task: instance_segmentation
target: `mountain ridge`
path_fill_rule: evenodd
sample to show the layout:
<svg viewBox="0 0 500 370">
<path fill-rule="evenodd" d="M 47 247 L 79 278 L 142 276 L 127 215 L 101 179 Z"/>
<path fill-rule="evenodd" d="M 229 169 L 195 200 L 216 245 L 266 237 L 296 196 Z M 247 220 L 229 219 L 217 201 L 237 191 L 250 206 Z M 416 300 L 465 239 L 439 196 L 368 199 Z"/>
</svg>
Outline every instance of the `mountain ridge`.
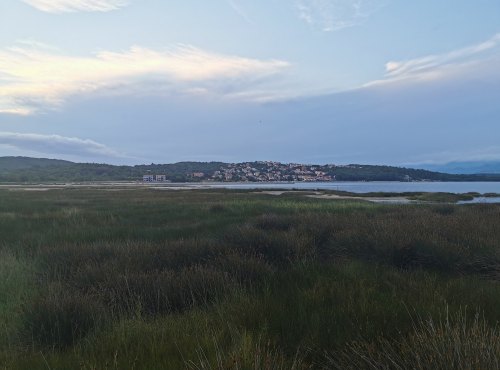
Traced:
<svg viewBox="0 0 500 370">
<path fill-rule="evenodd" d="M 500 161 L 455 161 L 442 164 L 419 164 L 410 167 L 414 168 L 421 168 L 426 170 L 446 173 L 461 174 L 500 174 Z"/>
</svg>

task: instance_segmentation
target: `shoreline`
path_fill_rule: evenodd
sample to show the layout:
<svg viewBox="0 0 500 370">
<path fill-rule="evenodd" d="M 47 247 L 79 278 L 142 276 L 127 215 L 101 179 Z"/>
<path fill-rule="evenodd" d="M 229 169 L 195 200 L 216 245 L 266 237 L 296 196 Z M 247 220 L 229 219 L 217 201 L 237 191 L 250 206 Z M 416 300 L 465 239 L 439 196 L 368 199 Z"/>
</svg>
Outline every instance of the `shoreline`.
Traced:
<svg viewBox="0 0 500 370">
<path fill-rule="evenodd" d="M 53 190 L 88 190 L 114 192 L 140 190 L 167 191 L 203 190 L 236 191 L 245 191 L 251 194 L 262 195 L 280 196 L 290 194 L 312 199 L 333 200 L 345 200 L 366 201 L 371 203 L 400 205 L 411 204 L 457 204 L 461 205 L 482 203 L 487 204 L 500 204 L 500 183 L 498 183 L 499 190 L 495 192 L 461 192 L 439 191 L 411 191 L 405 190 L 399 191 L 395 189 L 359 191 L 352 191 L 352 189 L 340 189 L 340 183 L 334 187 L 325 187 L 303 186 L 314 184 L 292 183 L 286 183 L 287 187 L 283 187 L 284 183 L 268 183 L 264 186 L 250 186 L 246 183 L 232 183 L 232 187 L 226 184 L 196 183 L 167 183 L 163 184 L 153 183 L 123 182 L 91 182 L 87 183 L 49 184 L 35 184 L 31 185 L 23 184 L 0 184 L 0 190 L 19 192 L 45 192 Z M 400 182 L 381 182 L 377 184 L 390 185 L 400 185 Z M 356 186 L 358 183 L 343 183 L 347 185 Z"/>
</svg>

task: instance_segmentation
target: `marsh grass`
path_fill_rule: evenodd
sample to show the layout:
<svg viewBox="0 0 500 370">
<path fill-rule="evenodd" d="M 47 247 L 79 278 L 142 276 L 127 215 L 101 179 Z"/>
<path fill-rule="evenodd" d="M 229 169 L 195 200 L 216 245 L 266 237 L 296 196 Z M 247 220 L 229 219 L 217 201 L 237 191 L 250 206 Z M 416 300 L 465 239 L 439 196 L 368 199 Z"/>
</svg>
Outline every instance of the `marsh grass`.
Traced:
<svg viewBox="0 0 500 370">
<path fill-rule="evenodd" d="M 438 320 L 418 318 L 412 331 L 400 340 L 380 338 L 372 342 L 363 341 L 349 343 L 344 350 L 335 354 L 327 354 L 326 369 L 351 369 L 396 370 L 409 369 L 424 370 L 429 369 L 448 370 L 496 369 L 500 368 L 500 333 L 497 326 L 490 326 L 478 312 L 471 319 L 467 315 L 467 310 L 464 309 L 451 317 L 448 312 Z"/>
<path fill-rule="evenodd" d="M 433 203 L 449 203 L 453 204 L 459 201 L 466 201 L 471 200 L 482 195 L 480 193 L 472 192 L 462 194 L 442 192 L 403 192 L 399 193 L 395 192 L 379 192 L 357 193 L 344 191 L 326 190 L 327 191 L 322 190 L 323 193 L 330 194 L 363 198 L 369 197 L 384 198 L 405 197 L 411 200 Z M 490 193 L 483 196 L 487 196 L 492 197 L 494 193 Z"/>
<path fill-rule="evenodd" d="M 419 193 L 421 194 L 410 195 L 409 199 L 428 202 L 433 202 L 440 203 L 438 202 L 447 203 L 455 203 L 459 201 L 466 201 L 473 200 L 475 197 L 481 195 L 478 193 L 468 193 L 464 194 L 446 193 Z"/>
<path fill-rule="evenodd" d="M 252 337 L 244 336 L 240 336 L 237 344 L 233 346 L 233 350 L 222 349 L 214 339 L 213 347 L 207 352 L 201 346 L 197 351 L 197 359 L 186 361 L 186 370 L 280 370 L 303 370 L 312 368 L 306 364 L 299 350 L 294 357 L 287 356 L 271 345 L 270 342 L 264 343 L 260 342 L 254 343 Z"/>
<path fill-rule="evenodd" d="M 6 250 L 0 250 L 0 345 L 3 347 L 15 347 L 18 343 L 19 337 L 16 331 L 17 327 L 21 325 L 21 316 L 19 311 L 19 307 L 24 304 L 35 294 L 35 290 L 32 284 L 34 269 L 30 262 L 16 256 L 13 252 Z"/>
<path fill-rule="evenodd" d="M 243 369 L 318 368 L 335 365 L 333 354 L 350 357 L 349 351 L 365 349 L 376 361 L 383 361 L 386 350 L 409 362 L 413 355 L 397 345 L 418 346 L 426 335 L 439 342 L 442 331 L 454 332 L 461 321 L 455 318 L 465 306 L 482 315 L 478 323 L 467 321 L 464 339 L 482 335 L 494 340 L 500 305 L 500 252 L 498 248 L 500 207 L 494 204 L 465 206 L 446 204 L 416 205 L 382 205 L 349 200 L 329 201 L 307 198 L 298 195 L 272 196 L 242 191 L 162 191 L 142 190 L 113 192 L 69 189 L 38 193 L 0 191 L 0 313 L 10 319 L 2 321 L 0 363 L 7 369 L 69 369 L 165 369 Z M 417 325 L 408 310 L 426 318 Z M 449 320 L 441 321 L 443 307 L 448 307 Z M 431 321 L 436 332 L 427 330 Z M 492 353 L 498 355 L 498 348 L 493 346 Z"/>
</svg>

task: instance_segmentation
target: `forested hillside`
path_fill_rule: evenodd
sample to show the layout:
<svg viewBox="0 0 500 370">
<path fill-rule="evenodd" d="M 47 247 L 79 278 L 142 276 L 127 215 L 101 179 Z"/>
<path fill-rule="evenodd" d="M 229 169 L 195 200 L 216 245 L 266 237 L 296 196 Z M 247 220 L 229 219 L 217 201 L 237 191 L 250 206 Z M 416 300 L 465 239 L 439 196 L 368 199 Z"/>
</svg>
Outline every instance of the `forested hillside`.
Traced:
<svg viewBox="0 0 500 370">
<path fill-rule="evenodd" d="M 500 174 L 481 174 L 453 175 L 417 169 L 375 165 L 326 165 L 284 164 L 277 162 L 248 162 L 235 164 L 219 162 L 182 162 L 171 164 L 158 164 L 127 166 L 91 163 L 77 163 L 53 159 L 44 159 L 21 157 L 0 157 L 0 182 L 7 183 L 71 182 L 100 181 L 141 181 L 144 174 L 163 174 L 167 176 L 167 180 L 173 182 L 228 181 L 253 181 L 257 182 L 276 181 L 500 181 Z"/>
</svg>

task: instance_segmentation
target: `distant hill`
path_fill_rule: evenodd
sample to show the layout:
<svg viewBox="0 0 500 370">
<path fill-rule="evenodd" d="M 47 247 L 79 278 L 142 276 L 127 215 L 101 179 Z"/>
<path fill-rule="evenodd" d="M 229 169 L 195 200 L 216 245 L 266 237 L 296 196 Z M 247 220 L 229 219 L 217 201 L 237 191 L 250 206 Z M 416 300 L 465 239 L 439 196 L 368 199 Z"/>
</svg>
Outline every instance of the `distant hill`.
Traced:
<svg viewBox="0 0 500 370">
<path fill-rule="evenodd" d="M 19 157 L 0 157 L 0 182 L 7 183 L 46 183 L 69 182 L 104 181 L 141 181 L 144 174 L 164 174 L 170 182 L 226 181 L 257 181 L 261 182 L 272 181 L 426 181 L 500 181 L 500 174 L 449 174 L 420 169 L 373 165 L 326 165 L 284 164 L 277 162 L 251 162 L 239 163 L 207 162 L 182 162 L 171 164 L 157 164 L 130 166 L 118 166 L 106 164 L 86 163 L 77 163 L 54 159 Z"/>
<path fill-rule="evenodd" d="M 42 158 L 18 157 L 0 157 L 0 173 L 7 171 L 20 170 L 34 168 L 54 167 L 63 166 L 67 166 L 73 164 L 72 162 L 62 160 Z"/>
<path fill-rule="evenodd" d="M 142 180 L 143 174 L 167 174 L 170 181 L 177 182 L 183 182 L 192 180 L 190 174 L 200 172 L 213 172 L 221 168 L 225 164 L 221 162 L 183 162 L 172 164 L 156 164 L 132 166 L 118 166 L 106 164 L 88 163 L 76 163 L 62 160 L 41 158 L 19 157 L 0 157 L 0 182 L 28 183 L 49 182 L 74 182 L 97 181 L 131 181 Z"/>
<path fill-rule="evenodd" d="M 452 162 L 444 164 L 426 164 L 414 166 L 417 168 L 422 168 L 427 170 L 445 173 L 456 174 L 500 174 L 500 161 L 473 161 L 469 162 Z"/>
</svg>

